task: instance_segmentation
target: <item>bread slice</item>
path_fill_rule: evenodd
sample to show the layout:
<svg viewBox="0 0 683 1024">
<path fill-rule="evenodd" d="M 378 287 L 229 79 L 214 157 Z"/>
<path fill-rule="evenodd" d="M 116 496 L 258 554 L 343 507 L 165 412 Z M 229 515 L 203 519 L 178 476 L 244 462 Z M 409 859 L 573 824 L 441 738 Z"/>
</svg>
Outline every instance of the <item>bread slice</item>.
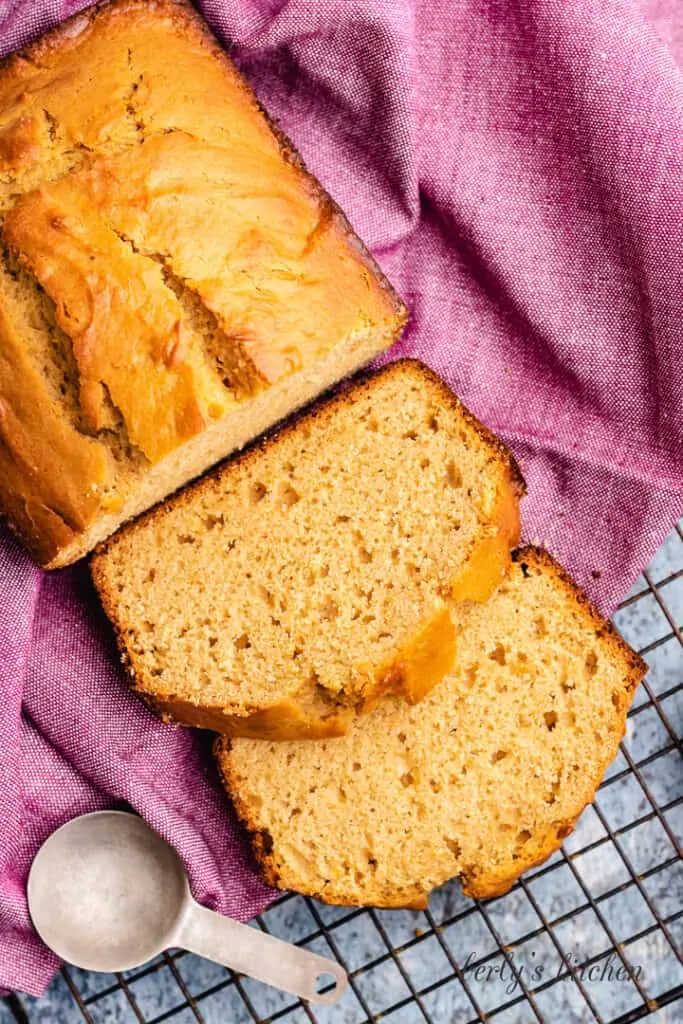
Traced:
<svg viewBox="0 0 683 1024">
<path fill-rule="evenodd" d="M 399 336 L 407 311 L 333 201 L 310 174 L 288 140 L 271 124 L 249 87 L 192 6 L 182 0 L 115 0 L 87 9 L 0 65 L 0 509 L 39 565 L 52 568 L 73 562 L 114 530 L 384 350 Z"/>
<path fill-rule="evenodd" d="M 628 705 L 647 667 L 603 619 L 555 561 L 539 548 L 516 551 L 510 575 L 486 605 L 464 604 L 455 611 L 460 650 L 456 669 L 415 708 L 388 698 L 369 716 L 354 723 L 346 737 L 318 742 L 265 743 L 246 739 L 219 739 L 215 749 L 225 784 L 253 839 L 255 852 L 268 883 L 339 904 L 424 907 L 431 890 L 453 876 L 461 876 L 465 894 L 481 898 L 504 894 L 523 871 L 547 858 L 571 831 L 582 809 L 591 799 L 623 736 Z"/>
<path fill-rule="evenodd" d="M 92 558 L 93 577 L 137 689 L 164 717 L 230 734 L 287 738 L 343 734 L 356 714 L 369 709 L 384 692 L 393 692 L 414 703 L 453 666 L 456 639 L 450 609 L 454 598 L 486 599 L 504 577 L 519 530 L 519 501 L 524 484 L 510 453 L 472 417 L 442 381 L 421 363 L 408 360 L 394 363 L 322 403 L 111 539 Z"/>
</svg>

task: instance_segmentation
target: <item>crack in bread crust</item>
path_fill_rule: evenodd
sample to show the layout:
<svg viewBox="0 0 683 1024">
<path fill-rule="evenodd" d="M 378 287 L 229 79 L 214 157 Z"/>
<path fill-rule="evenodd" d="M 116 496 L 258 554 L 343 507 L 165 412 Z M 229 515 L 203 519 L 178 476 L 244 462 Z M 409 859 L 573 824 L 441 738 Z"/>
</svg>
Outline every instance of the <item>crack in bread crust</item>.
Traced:
<svg viewBox="0 0 683 1024">
<path fill-rule="evenodd" d="M 57 355 L 46 338 L 26 349 L 35 371 L 52 379 L 63 362 L 70 363 L 64 394 L 55 396 L 51 415 L 71 438 L 71 458 L 66 449 L 54 477 L 76 488 L 87 469 L 81 435 L 98 446 L 111 476 L 105 493 L 94 487 L 87 517 L 76 525 L 61 518 L 59 504 L 43 493 L 34 475 L 0 467 L 0 506 L 40 564 L 53 568 L 75 560 L 127 518 L 154 503 L 342 377 L 388 347 L 406 323 L 406 310 L 339 210 L 307 170 L 289 141 L 268 119 L 251 90 L 191 5 L 180 0 L 111 0 L 72 17 L 42 39 L 0 63 L 0 209 L 7 218 L 5 236 L 28 269 L 21 281 L 26 309 L 13 317 L 24 338 L 31 334 L 32 307 L 45 300 L 38 281 L 49 290 L 63 331 L 54 336 L 64 351 Z M 119 343 L 131 330 L 108 330 L 104 315 L 87 337 L 72 331 L 69 306 L 74 304 L 67 255 L 38 270 L 35 240 L 16 229 L 23 208 L 33 216 L 53 193 L 65 197 L 69 189 L 90 200 L 90 214 L 75 219 L 101 242 L 107 225 L 133 244 L 154 227 L 149 260 L 163 260 L 182 289 L 177 310 L 166 309 L 167 330 L 149 340 L 161 395 L 147 415 L 137 414 L 143 398 L 134 373 L 115 374 Z M 276 286 L 269 307 L 251 283 L 243 294 L 234 288 L 238 267 L 221 272 L 226 252 L 247 271 L 271 266 L 274 235 L 236 209 L 232 236 L 225 232 L 226 202 L 218 203 L 213 217 L 207 196 L 202 222 L 189 231 L 187 219 L 201 197 L 200 168 L 229 177 L 233 159 L 235 181 L 251 159 L 255 166 L 249 176 L 265 225 L 273 223 L 265 207 L 278 201 L 266 194 L 290 196 L 292 231 L 307 209 L 301 256 L 307 263 L 299 290 L 291 265 L 280 286 L 293 292 L 285 305 L 292 323 L 272 332 Z M 183 193 L 177 181 L 169 198 L 154 196 L 160 212 L 143 195 L 153 177 L 173 172 L 173 154 L 185 146 L 186 189 L 195 182 L 184 213 L 169 208 Z M 306 312 L 309 286 L 356 294 L 357 304 L 332 301 L 324 305 L 345 312 L 316 333 Z M 115 260 L 96 253 L 92 267 L 83 267 L 84 278 L 100 267 L 88 300 L 121 309 L 122 281 L 107 284 Z M 259 333 L 288 339 L 294 359 L 257 338 Z M 21 404 L 5 380 L 0 386 L 0 399 L 18 416 Z M 270 380 L 273 394 L 271 418 L 254 399 Z M 212 273 L 188 273 L 196 250 L 202 250 Z M 124 284 L 155 268 L 128 260 Z M 161 302 L 163 283 L 169 286 L 166 307 L 174 303 L 172 282 L 167 278 L 150 289 Z M 20 429 L 39 435 L 41 425 L 25 415 Z M 328 272 L 339 256 L 345 260 L 342 276 Z M 163 388 L 163 378 L 183 378 L 178 388 Z M 88 85 L 93 78 L 102 84 L 95 97 Z M 296 335 L 298 309 L 306 330 Z M 10 275 L 0 269 L 0 284 L 10 284 Z M 153 437 L 166 433 L 157 451 Z M 155 458 L 165 464 L 150 473 Z M 59 217 L 48 217 L 53 232 Z M 167 76 L 169 61 L 178 73 Z M 165 452 L 184 454 L 166 460 Z"/>
</svg>

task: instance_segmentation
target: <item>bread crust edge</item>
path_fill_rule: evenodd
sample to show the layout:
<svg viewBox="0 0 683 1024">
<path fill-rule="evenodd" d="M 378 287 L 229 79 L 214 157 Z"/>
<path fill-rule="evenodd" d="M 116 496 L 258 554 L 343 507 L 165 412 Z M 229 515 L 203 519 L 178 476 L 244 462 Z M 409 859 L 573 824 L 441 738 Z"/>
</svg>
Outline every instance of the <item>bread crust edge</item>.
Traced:
<svg viewBox="0 0 683 1024">
<path fill-rule="evenodd" d="M 349 386 L 336 393 L 322 395 L 300 413 L 278 425 L 214 467 L 193 483 L 123 527 L 121 531 L 98 546 L 90 558 L 90 572 L 104 610 L 114 629 L 118 648 L 134 692 L 164 721 L 214 730 L 230 736 L 281 740 L 321 738 L 344 735 L 355 713 L 370 710 L 383 693 L 396 693 L 419 701 L 452 667 L 455 656 L 455 637 L 451 638 L 453 657 L 447 669 L 431 675 L 426 685 L 418 691 L 409 681 L 410 675 L 403 648 L 387 664 L 367 671 L 366 701 L 360 701 L 356 708 L 338 707 L 317 721 L 306 714 L 294 694 L 268 707 L 244 710 L 228 706 L 205 706 L 155 689 L 153 680 L 128 649 L 126 642 L 126 626 L 117 613 L 115 598 L 107 583 L 106 560 L 121 534 L 133 535 L 150 522 L 160 522 L 171 510 L 191 502 L 194 496 L 240 466 L 247 465 L 279 440 L 321 417 L 328 417 L 371 390 L 377 381 L 398 374 L 416 375 L 437 391 L 441 400 L 453 408 L 500 462 L 507 492 L 499 496 L 493 527 L 500 531 L 501 560 L 496 572 L 501 583 L 509 564 L 509 549 L 519 538 L 519 501 L 527 491 L 521 472 L 512 454 L 502 442 L 484 427 L 434 371 L 418 360 L 406 358 L 391 362 L 378 369 L 359 373 L 350 379 Z M 468 593 L 459 593 L 459 599 L 467 598 Z M 421 628 L 430 629 L 430 621 Z M 443 614 L 439 609 L 436 620 Z"/>
</svg>

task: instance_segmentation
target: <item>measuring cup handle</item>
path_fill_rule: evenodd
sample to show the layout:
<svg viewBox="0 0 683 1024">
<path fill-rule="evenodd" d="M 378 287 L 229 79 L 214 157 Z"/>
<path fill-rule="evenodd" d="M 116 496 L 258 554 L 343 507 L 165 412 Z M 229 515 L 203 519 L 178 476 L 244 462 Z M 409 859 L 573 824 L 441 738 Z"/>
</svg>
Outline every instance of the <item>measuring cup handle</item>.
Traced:
<svg viewBox="0 0 683 1024">
<path fill-rule="evenodd" d="M 191 900 L 176 937 L 177 944 L 185 949 L 251 977 L 313 1002 L 331 1004 L 341 997 L 348 984 L 346 973 L 338 963 L 278 939 L 258 929 L 238 922 L 207 909 Z M 334 988 L 322 995 L 317 989 L 335 981 Z"/>
</svg>

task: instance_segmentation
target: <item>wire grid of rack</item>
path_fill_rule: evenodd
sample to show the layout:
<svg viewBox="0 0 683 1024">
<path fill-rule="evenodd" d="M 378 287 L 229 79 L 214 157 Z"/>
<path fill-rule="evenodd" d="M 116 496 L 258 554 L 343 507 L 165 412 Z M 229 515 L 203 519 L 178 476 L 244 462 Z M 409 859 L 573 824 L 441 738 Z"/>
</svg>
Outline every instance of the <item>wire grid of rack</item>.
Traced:
<svg viewBox="0 0 683 1024">
<path fill-rule="evenodd" d="M 647 1018 L 672 1024 L 683 1021 L 683 772 L 680 736 L 683 694 L 683 533 L 680 523 L 667 540 L 669 550 L 662 579 L 654 562 L 614 615 L 618 627 L 633 641 L 646 618 L 657 620 L 652 639 L 639 649 L 652 668 L 629 713 L 629 733 L 592 806 L 585 811 L 576 832 L 549 862 L 522 878 L 508 895 L 482 903 L 465 899 L 454 882 L 435 893 L 426 912 L 364 910 L 326 907 L 302 896 L 285 895 L 252 924 L 339 960 L 349 972 L 350 989 L 336 1006 L 314 1007 L 180 951 L 170 951 L 144 967 L 121 975 L 91 975 L 65 966 L 59 982 L 72 999 L 70 1021 L 194 1024 L 306 1024 L 360 1024 L 381 1019 L 392 1024 L 453 1024 L 489 1020 L 502 1024 L 597 1022 L 627 1024 Z M 30 1005 L 14 996 L 8 1006 L 18 1021 L 63 1019 L 31 1013 Z"/>
</svg>

